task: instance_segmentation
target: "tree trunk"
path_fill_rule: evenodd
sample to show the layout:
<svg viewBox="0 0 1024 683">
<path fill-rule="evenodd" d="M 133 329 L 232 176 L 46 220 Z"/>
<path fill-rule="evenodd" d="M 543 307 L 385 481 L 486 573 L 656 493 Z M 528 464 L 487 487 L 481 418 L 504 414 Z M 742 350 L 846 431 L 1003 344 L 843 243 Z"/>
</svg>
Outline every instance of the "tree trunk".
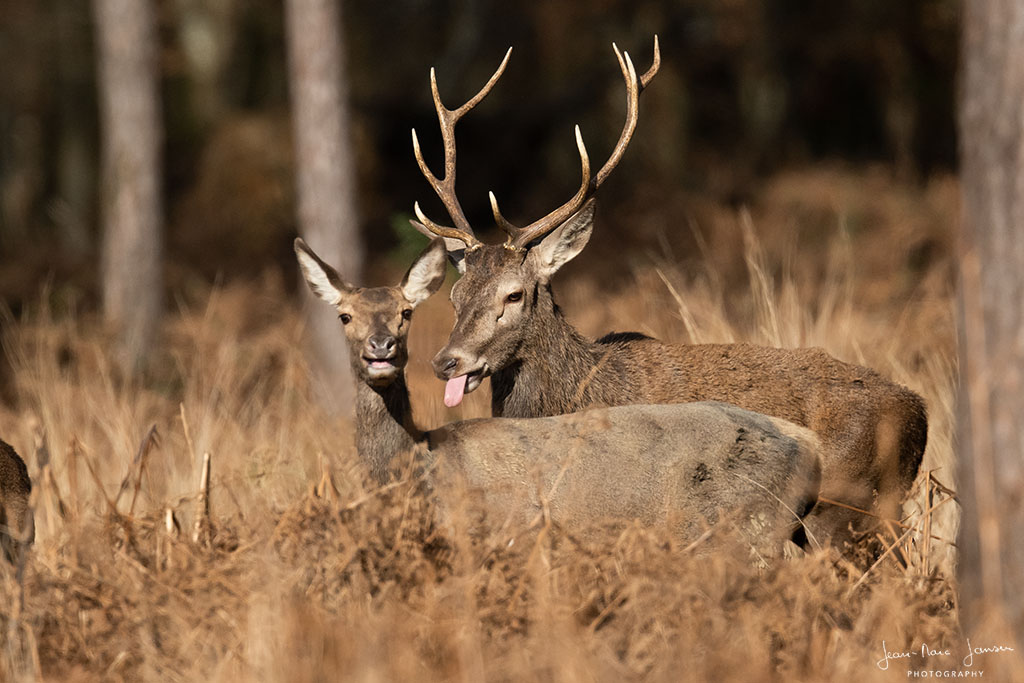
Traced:
<svg viewBox="0 0 1024 683">
<path fill-rule="evenodd" d="M 341 15 L 338 0 L 286 0 L 285 4 L 297 180 L 299 221 L 302 234 L 311 247 L 341 271 L 351 281 L 359 281 L 362 261 L 362 251 L 355 198 L 353 153 L 349 137 L 349 125 L 341 47 L 342 33 Z M 351 413 L 354 394 L 344 336 L 335 315 L 314 298 L 306 287 L 300 287 L 304 293 L 308 324 L 312 334 L 316 364 L 314 372 L 326 406 L 334 412 Z"/>
<path fill-rule="evenodd" d="M 960 393 L 958 405 L 959 487 L 964 513 L 959 541 L 962 599 L 968 623 L 976 627 L 985 616 L 1005 618 L 1020 646 L 1024 646 L 1024 598 L 1019 590 L 1024 584 L 1024 490 L 1024 368 L 1024 1 L 995 0 L 963 3 L 963 85 L 960 104 L 960 130 L 963 214 L 960 254 Z"/>
<path fill-rule="evenodd" d="M 83 113 L 83 104 L 90 102 L 95 93 L 94 70 L 88 60 L 82 58 L 91 52 L 88 32 L 79 28 L 88 25 L 90 7 L 77 3 L 60 3 L 53 6 L 54 22 L 57 36 L 56 57 L 58 77 L 57 104 L 58 112 L 55 185 L 56 196 L 50 204 L 62 250 L 80 262 L 91 258 L 93 243 L 90 230 L 96 205 L 98 167 L 97 166 L 94 128 L 96 123 L 92 116 Z"/>
<path fill-rule="evenodd" d="M 160 119 L 157 54 L 158 44 L 152 4 L 147 0 L 94 0 L 100 98 L 101 131 L 103 143 L 103 198 L 101 209 L 104 230 L 102 276 L 104 315 L 118 330 L 121 359 L 126 370 L 135 370 L 154 339 L 162 298 L 160 236 L 162 223 L 161 168 L 162 129 Z"/>
</svg>

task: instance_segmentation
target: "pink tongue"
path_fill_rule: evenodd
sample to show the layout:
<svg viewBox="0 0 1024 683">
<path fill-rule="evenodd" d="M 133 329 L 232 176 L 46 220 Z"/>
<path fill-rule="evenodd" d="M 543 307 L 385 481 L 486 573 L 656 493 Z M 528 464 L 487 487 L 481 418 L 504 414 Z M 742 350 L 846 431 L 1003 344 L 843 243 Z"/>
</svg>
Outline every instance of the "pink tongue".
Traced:
<svg viewBox="0 0 1024 683">
<path fill-rule="evenodd" d="M 464 391 L 468 375 L 463 375 L 448 380 L 445 387 L 444 402 L 446 406 L 450 408 L 459 405 L 463 399 Z"/>
</svg>

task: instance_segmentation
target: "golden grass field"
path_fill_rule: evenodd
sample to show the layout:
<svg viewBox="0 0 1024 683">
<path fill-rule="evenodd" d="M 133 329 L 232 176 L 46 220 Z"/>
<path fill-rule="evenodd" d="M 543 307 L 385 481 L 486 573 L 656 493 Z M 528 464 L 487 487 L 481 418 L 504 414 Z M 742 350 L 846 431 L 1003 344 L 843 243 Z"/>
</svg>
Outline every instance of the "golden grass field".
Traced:
<svg viewBox="0 0 1024 683">
<path fill-rule="evenodd" d="M 432 508 L 408 478 L 380 489 L 367 482 L 352 444 L 352 425 L 318 410 L 303 349 L 302 318 L 280 275 L 218 288 L 169 312 L 145 379 L 125 383 L 113 367 L 111 340 L 92 316 L 54 311 L 52 293 L 22 319 L 8 325 L 5 347 L 13 365 L 14 405 L 0 410 L 0 434 L 24 456 L 33 478 L 38 540 L 22 567 L 0 567 L 0 680 L 308 681 L 349 680 L 753 681 L 904 680 L 907 664 L 878 669 L 882 639 L 891 650 L 933 645 L 961 648 L 953 581 L 958 510 L 946 489 L 955 489 L 952 438 L 955 362 L 951 250 L 958 195 L 954 180 L 936 180 L 923 189 L 899 189 L 882 174 L 828 170 L 778 177 L 744 212 L 695 203 L 690 224 L 680 228 L 637 214 L 647 234 L 693 229 L 702 236 L 699 253 L 681 253 L 671 238 L 619 265 L 631 285 L 612 292 L 585 268 L 555 284 L 567 316 L 588 336 L 627 328 L 682 342 L 749 340 L 774 345 L 817 345 L 844 360 L 870 365 L 924 395 L 930 411 L 929 445 L 898 547 L 867 570 L 827 550 L 757 570 L 740 553 L 678 548 L 660 529 L 610 529 L 600 543 L 582 544 L 559 528 L 541 525 L 509 544 L 458 532 L 446 538 L 431 526 Z M 451 329 L 450 305 L 440 294 L 420 309 L 413 325 L 409 377 L 417 419 L 423 427 L 489 412 L 485 390 L 470 396 L 459 413 L 447 412 L 427 363 Z M 203 453 L 211 453 L 210 523 L 193 542 Z M 326 471 L 335 486 L 314 489 Z M 907 260 L 922 243 L 929 256 Z M 985 677 L 1000 680 L 992 659 Z M 181 532 L 167 529 L 171 511 Z"/>
</svg>

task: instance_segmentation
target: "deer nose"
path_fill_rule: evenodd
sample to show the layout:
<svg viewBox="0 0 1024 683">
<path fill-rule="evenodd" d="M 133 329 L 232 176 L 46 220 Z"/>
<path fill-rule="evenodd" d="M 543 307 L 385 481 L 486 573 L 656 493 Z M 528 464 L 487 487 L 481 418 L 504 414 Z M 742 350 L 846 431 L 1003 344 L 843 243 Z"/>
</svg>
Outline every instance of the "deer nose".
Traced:
<svg viewBox="0 0 1024 683">
<path fill-rule="evenodd" d="M 459 359 L 446 354 L 442 350 L 432 361 L 432 365 L 437 377 L 441 379 L 449 379 L 455 369 L 459 364 Z"/>
<path fill-rule="evenodd" d="M 394 336 L 390 335 L 373 335 L 367 341 L 367 348 L 371 357 L 386 358 L 392 354 L 396 345 L 396 340 Z"/>
</svg>

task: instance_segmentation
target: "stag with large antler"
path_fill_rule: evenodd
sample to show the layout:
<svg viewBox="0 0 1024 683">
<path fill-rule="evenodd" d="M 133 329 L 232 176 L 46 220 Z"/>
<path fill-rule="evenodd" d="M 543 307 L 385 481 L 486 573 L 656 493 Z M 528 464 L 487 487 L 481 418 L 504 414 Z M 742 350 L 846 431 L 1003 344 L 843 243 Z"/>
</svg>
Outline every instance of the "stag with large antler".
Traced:
<svg viewBox="0 0 1024 683">
<path fill-rule="evenodd" d="M 442 236 L 461 277 L 450 292 L 457 319 L 447 345 L 433 358 L 434 371 L 446 382 L 445 404 L 454 407 L 488 375 L 492 381 L 492 409 L 494 416 L 535 417 L 573 412 L 590 406 L 715 400 L 793 421 L 818 433 L 823 447 L 822 497 L 845 505 L 819 504 L 807 524 L 820 537 L 845 538 L 851 524 L 863 529 L 871 518 L 844 506 L 860 508 L 891 519 L 899 515 L 901 502 L 916 476 L 928 439 L 926 409 L 920 396 L 869 369 L 841 362 L 820 349 L 780 349 L 747 344 L 667 344 L 637 333 L 610 334 L 594 342 L 583 337 L 566 321 L 553 299 L 550 278 L 585 247 L 591 235 L 595 208 L 593 195 L 620 159 L 636 127 L 639 95 L 658 71 L 660 56 L 656 37 L 653 66 L 639 78 L 628 55 L 615 50 L 628 91 L 626 123 L 613 153 L 594 178 L 590 177 L 590 162 L 577 127 L 576 136 L 584 177 L 578 193 L 561 208 L 521 229 L 503 218 L 492 192 L 491 203 L 497 225 L 510 236 L 503 245 L 485 245 L 476 238 L 455 196 L 455 123 L 488 93 L 507 65 L 509 54 L 482 90 L 463 106 L 451 112 L 441 103 L 433 70 L 430 82 L 445 144 L 445 177 L 440 180 L 429 171 L 413 132 L 415 159 L 456 223 L 454 229 L 433 223 L 415 206 L 421 232 Z"/>
<path fill-rule="evenodd" d="M 495 418 L 460 421 L 423 433 L 414 426 L 404 372 L 408 358 L 407 339 L 414 309 L 441 286 L 446 275 L 445 247 L 436 239 L 414 262 L 398 287 L 359 288 L 349 284 L 300 239 L 294 249 L 308 284 L 315 293 L 337 310 L 348 343 L 357 392 L 356 425 L 358 452 L 378 480 L 385 481 L 396 456 L 410 450 L 442 508 L 460 499 L 467 488 L 479 498 L 497 528 L 506 520 L 526 525 L 544 513 L 557 523 L 585 533 L 598 523 L 632 521 L 666 525 L 680 542 L 693 542 L 709 524 L 730 519 L 750 546 L 760 554 L 778 554 L 816 498 L 820 472 L 817 436 L 808 430 L 788 422 L 719 403 L 613 407 L 538 419 Z"/>
</svg>

